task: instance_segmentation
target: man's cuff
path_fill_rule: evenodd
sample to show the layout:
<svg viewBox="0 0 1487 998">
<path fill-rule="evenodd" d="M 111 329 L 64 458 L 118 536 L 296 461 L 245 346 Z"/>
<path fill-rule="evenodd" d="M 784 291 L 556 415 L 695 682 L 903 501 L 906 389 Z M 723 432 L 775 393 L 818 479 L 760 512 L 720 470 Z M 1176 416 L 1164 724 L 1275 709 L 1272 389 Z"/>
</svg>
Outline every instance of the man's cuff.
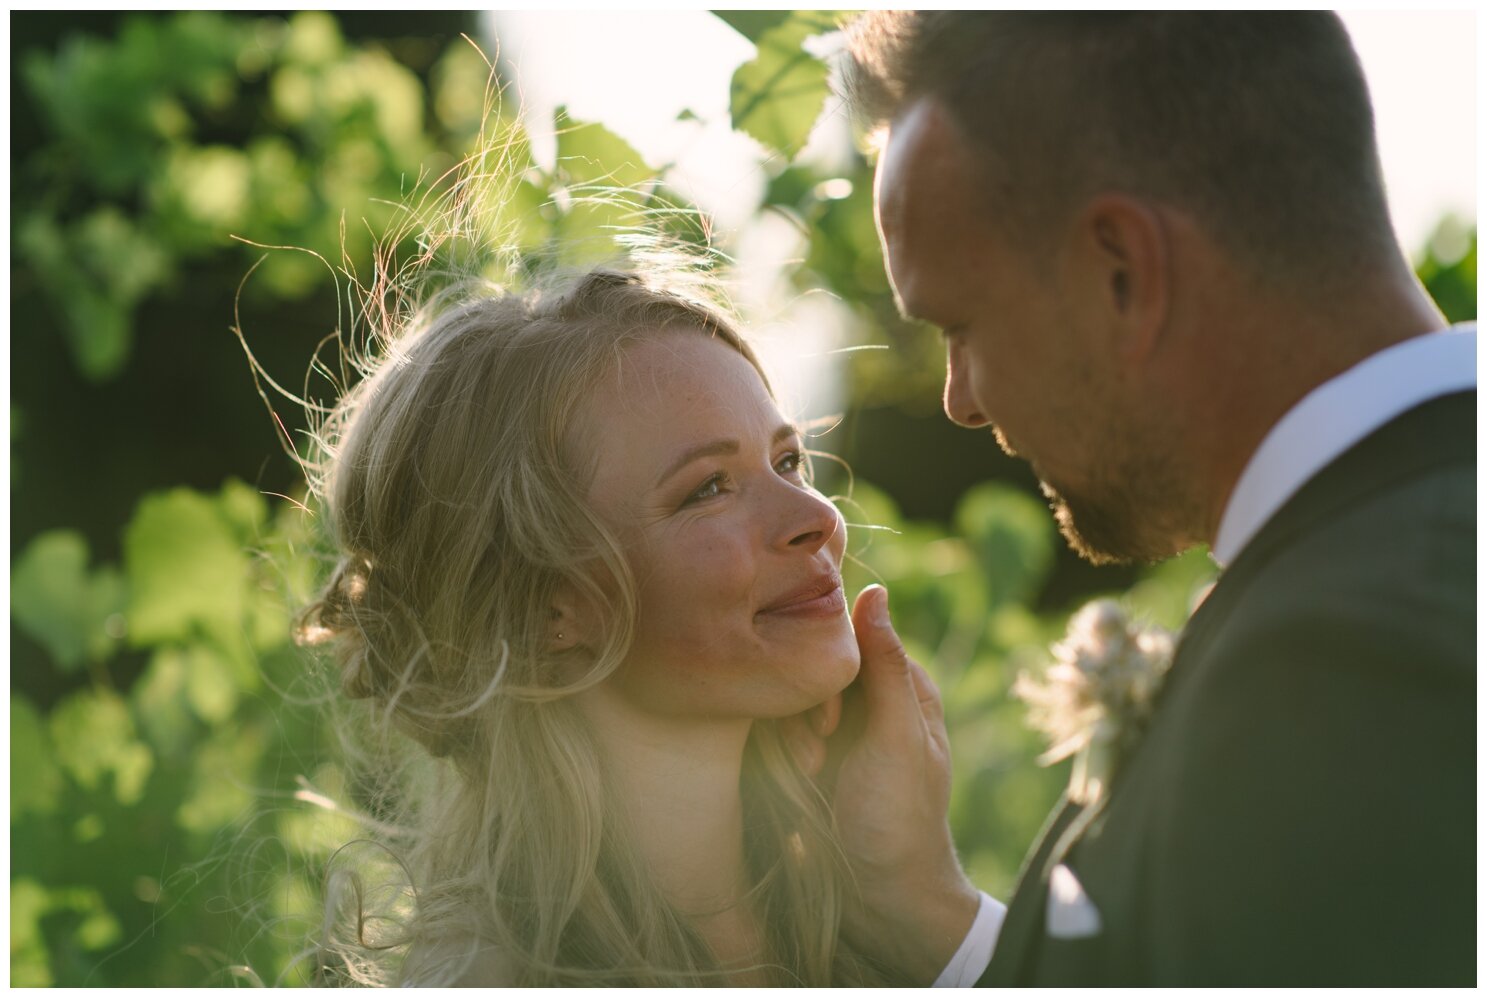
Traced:
<svg viewBox="0 0 1487 998">
<path fill-rule="evenodd" d="M 956 953 L 934 983 L 933 987 L 973 987 L 989 965 L 1007 910 L 1006 906 L 980 891 L 980 905 L 976 916 L 966 936 Z"/>
</svg>

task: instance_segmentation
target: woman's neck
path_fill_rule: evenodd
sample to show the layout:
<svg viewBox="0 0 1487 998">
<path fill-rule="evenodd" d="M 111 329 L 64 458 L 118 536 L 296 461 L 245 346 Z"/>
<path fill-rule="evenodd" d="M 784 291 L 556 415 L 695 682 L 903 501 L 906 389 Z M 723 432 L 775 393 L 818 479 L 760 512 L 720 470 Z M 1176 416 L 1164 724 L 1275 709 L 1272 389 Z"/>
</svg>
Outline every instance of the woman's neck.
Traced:
<svg viewBox="0 0 1487 998">
<path fill-rule="evenodd" d="M 721 966 L 747 966 L 764 960 L 763 935 L 748 898 L 751 885 L 746 861 L 740 781 L 744 752 L 752 722 L 745 720 L 720 722 L 665 718 L 639 711 L 623 697 L 604 685 L 579 695 L 578 705 L 595 730 L 622 799 L 635 845 L 662 892 L 705 938 Z"/>
</svg>

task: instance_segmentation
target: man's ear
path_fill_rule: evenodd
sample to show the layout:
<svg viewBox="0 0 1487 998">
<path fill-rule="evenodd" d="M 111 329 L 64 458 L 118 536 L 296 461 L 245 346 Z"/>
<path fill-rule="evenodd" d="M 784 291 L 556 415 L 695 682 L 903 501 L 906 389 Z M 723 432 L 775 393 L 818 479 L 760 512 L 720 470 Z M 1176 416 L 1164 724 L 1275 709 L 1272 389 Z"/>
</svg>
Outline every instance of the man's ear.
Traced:
<svg viewBox="0 0 1487 998">
<path fill-rule="evenodd" d="M 1119 336 L 1118 355 L 1128 363 L 1141 363 L 1156 347 L 1167 318 L 1170 296 L 1169 239 L 1163 219 L 1156 207 L 1126 194 L 1103 194 L 1091 200 L 1085 208 L 1079 230 L 1085 274 L 1093 283 L 1098 307 L 1104 312 Z"/>
</svg>

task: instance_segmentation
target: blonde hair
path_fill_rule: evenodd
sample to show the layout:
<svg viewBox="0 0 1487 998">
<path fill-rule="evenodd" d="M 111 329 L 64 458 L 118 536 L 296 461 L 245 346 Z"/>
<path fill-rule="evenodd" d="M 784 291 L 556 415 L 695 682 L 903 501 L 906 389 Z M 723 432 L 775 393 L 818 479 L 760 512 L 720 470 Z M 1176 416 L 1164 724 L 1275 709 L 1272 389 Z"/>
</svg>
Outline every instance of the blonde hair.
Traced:
<svg viewBox="0 0 1487 998">
<path fill-rule="evenodd" d="M 323 976 L 361 984 L 452 984 L 482 951 L 496 953 L 509 985 L 726 983 L 703 939 L 660 892 L 626 831 L 601 749 L 571 696 L 607 679 L 629 650 L 637 609 L 635 585 L 619 543 L 585 502 L 582 402 L 629 343 L 667 332 L 714 336 L 760 366 L 731 320 L 690 281 L 674 283 L 653 267 L 636 271 L 598 268 L 520 293 L 467 283 L 453 286 L 419 309 L 319 428 L 325 460 L 313 483 L 330 515 L 341 559 L 332 579 L 301 620 L 300 641 L 330 648 L 346 696 L 367 700 L 373 741 L 390 761 L 382 776 L 406 784 L 378 795 L 380 839 L 402 864 L 413 890 L 387 913 L 369 913 L 366 877 L 344 869 L 331 878 L 330 925 L 321 943 Z M 763 920 L 775 983 L 817 985 L 877 983 L 883 975 L 838 939 L 843 897 L 849 883 L 826 802 L 796 765 L 772 722 L 756 722 L 746 753 L 743 784 L 751 899 Z M 548 649 L 552 598 L 561 585 L 582 594 L 606 616 L 605 640 L 578 669 Z M 409 769 L 404 735 L 416 740 L 432 757 Z M 375 931 L 376 917 L 393 917 L 396 932 Z M 338 923 L 347 897 L 353 931 Z"/>
</svg>

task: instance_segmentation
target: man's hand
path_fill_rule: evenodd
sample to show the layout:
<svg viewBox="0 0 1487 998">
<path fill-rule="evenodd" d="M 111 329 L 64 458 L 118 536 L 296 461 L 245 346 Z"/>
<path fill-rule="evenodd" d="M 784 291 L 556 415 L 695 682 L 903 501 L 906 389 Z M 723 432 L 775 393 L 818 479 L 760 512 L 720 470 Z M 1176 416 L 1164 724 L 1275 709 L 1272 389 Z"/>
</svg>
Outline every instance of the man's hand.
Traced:
<svg viewBox="0 0 1487 998">
<path fill-rule="evenodd" d="M 858 683 L 848 690 L 843 705 L 826 704 L 785 728 L 796 757 L 809 772 L 818 772 L 832 794 L 843 846 L 861 894 L 850 900 L 844 930 L 859 947 L 883 958 L 919 984 L 930 985 L 955 953 L 975 918 L 980 898 L 959 867 L 947 821 L 951 773 L 948 741 L 939 694 L 923 668 L 908 658 L 889 621 L 886 589 L 871 585 L 856 600 L 852 619 L 863 658 Z"/>
</svg>

